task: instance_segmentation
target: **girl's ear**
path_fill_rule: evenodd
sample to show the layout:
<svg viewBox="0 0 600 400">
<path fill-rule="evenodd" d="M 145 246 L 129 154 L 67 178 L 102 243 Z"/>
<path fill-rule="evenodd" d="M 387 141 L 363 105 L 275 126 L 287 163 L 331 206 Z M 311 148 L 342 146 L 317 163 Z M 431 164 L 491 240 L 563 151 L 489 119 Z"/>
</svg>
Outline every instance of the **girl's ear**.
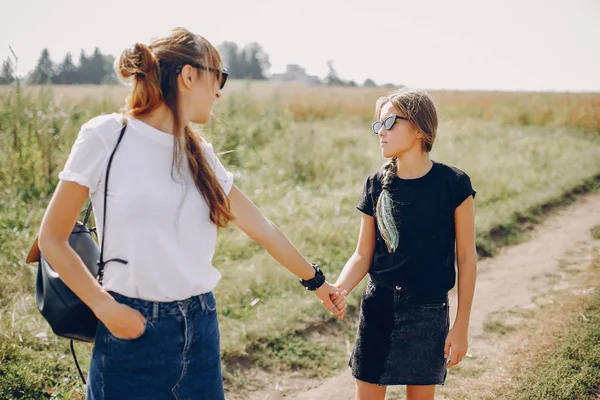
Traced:
<svg viewBox="0 0 600 400">
<path fill-rule="evenodd" d="M 184 87 L 188 88 L 188 89 L 192 87 L 193 81 L 196 77 L 197 76 L 194 76 L 195 69 L 189 65 L 185 65 L 182 70 L 179 77 L 182 80 Z"/>
</svg>

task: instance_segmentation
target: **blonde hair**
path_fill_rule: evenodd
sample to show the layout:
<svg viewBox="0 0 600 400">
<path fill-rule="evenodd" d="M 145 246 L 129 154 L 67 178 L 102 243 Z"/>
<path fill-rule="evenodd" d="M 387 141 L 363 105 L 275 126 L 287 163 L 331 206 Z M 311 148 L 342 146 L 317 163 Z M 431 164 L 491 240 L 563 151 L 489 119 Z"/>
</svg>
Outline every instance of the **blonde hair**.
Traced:
<svg viewBox="0 0 600 400">
<path fill-rule="evenodd" d="M 438 121 L 436 108 L 431 98 L 426 92 L 407 89 L 399 89 L 378 99 L 376 103 L 376 118 L 380 118 L 381 109 L 385 104 L 390 103 L 410 121 L 423 134 L 423 151 L 429 153 L 432 149 L 436 136 Z M 389 252 L 393 253 L 398 247 L 400 239 L 394 216 L 394 204 L 391 194 L 391 185 L 397 173 L 397 158 L 389 158 L 383 167 L 382 190 L 376 205 L 376 218 L 378 228 Z"/>
<path fill-rule="evenodd" d="M 229 201 L 202 151 L 201 144 L 205 139 L 188 125 L 181 127 L 181 123 L 177 85 L 177 77 L 183 65 L 201 65 L 222 71 L 223 65 L 222 59 L 217 49 L 205 38 L 195 34 L 184 28 L 175 28 L 167 36 L 154 38 L 149 45 L 138 43 L 122 52 L 121 56 L 115 62 L 114 70 L 121 79 L 132 79 L 132 87 L 123 112 L 134 117 L 144 115 L 154 110 L 164 102 L 174 115 L 174 135 L 175 141 L 173 163 L 173 167 L 181 170 L 182 154 L 184 150 L 195 185 L 209 206 L 211 222 L 220 227 L 225 227 L 234 217 L 230 209 Z"/>
</svg>

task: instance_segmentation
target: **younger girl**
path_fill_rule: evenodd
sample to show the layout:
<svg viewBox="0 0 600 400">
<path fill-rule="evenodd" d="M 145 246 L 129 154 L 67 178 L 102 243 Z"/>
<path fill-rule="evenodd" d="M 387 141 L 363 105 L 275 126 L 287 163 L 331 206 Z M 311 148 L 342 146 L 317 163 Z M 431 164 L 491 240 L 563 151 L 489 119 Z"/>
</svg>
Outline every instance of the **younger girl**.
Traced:
<svg viewBox="0 0 600 400">
<path fill-rule="evenodd" d="M 407 399 L 434 399 L 435 385 L 445 383 L 446 368 L 458 364 L 466 353 L 469 320 L 476 275 L 476 258 L 474 224 L 474 191 L 467 174 L 457 168 L 434 161 L 428 157 L 435 139 L 438 122 L 436 110 L 430 97 L 424 91 L 400 90 L 378 99 L 376 106 L 377 119 L 372 126 L 374 133 L 378 135 L 383 155 L 389 159 L 382 169 L 367 177 L 357 208 L 363 213 L 357 249 L 341 272 L 336 285 L 349 293 L 368 272 L 370 277 L 366 290 L 362 297 L 358 331 L 355 346 L 349 363 L 356 381 L 356 399 L 384 399 L 387 385 L 407 385 Z M 458 311 L 453 327 L 449 329 L 448 291 L 454 287 L 456 278 L 454 264 L 456 254 L 458 269 Z"/>
</svg>

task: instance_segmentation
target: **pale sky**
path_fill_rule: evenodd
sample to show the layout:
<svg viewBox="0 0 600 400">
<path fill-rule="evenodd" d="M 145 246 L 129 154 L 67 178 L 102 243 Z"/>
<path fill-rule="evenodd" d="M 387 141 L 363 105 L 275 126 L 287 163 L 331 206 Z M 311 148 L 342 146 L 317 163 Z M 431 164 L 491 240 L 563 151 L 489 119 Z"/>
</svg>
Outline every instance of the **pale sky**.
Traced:
<svg viewBox="0 0 600 400">
<path fill-rule="evenodd" d="M 151 38 L 179 25 L 204 36 L 215 45 L 227 40 L 243 45 L 252 41 L 259 42 L 270 56 L 272 73 L 283 72 L 287 63 L 301 64 L 311 74 L 323 77 L 327 74 L 327 60 L 332 60 L 341 78 L 362 83 L 368 76 L 380 84 L 389 82 L 427 89 L 489 89 L 514 90 L 600 91 L 600 0 L 510 0 L 496 1 L 474 0 L 423 1 L 313 0 L 189 0 L 173 1 L 61 0 L 0 0 L 0 61 L 8 57 L 10 44 L 19 57 L 19 72 L 28 71 L 34 67 L 42 48 L 47 47 L 54 62 L 61 62 L 67 52 L 71 52 L 76 63 L 82 47 L 89 55 L 97 45 L 102 52 L 118 56 L 122 50 L 137 41 L 148 43 Z"/>
</svg>

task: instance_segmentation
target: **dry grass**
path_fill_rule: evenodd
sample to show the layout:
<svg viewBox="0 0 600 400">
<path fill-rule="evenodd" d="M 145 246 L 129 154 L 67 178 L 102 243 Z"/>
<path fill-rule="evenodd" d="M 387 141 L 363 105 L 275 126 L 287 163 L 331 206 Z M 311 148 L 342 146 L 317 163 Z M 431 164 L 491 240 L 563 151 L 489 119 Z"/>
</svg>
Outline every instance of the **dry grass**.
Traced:
<svg viewBox="0 0 600 400">
<path fill-rule="evenodd" d="M 575 127 L 594 132 L 600 132 L 600 93 L 507 92 L 481 91 L 438 91 L 432 90 L 431 93 L 439 109 L 442 120 L 449 120 L 470 118 L 497 122 L 502 124 Z M 239 81 L 232 80 L 224 91 L 224 95 L 238 92 L 249 96 L 252 101 L 252 109 L 254 113 L 261 113 L 267 104 L 275 102 L 278 106 L 288 108 L 296 121 L 337 118 L 358 118 L 364 121 L 373 119 L 375 100 L 392 89 L 384 88 L 366 88 L 311 86 L 300 84 L 263 81 Z M 110 102 L 120 103 L 127 93 L 127 88 L 123 86 L 55 86 L 55 92 L 59 101 L 66 105 L 70 103 L 79 103 L 91 97 L 97 99 L 106 99 Z M 27 91 L 36 92 L 40 87 L 30 87 Z M 8 88 L 0 86 L 0 94 Z"/>
</svg>

